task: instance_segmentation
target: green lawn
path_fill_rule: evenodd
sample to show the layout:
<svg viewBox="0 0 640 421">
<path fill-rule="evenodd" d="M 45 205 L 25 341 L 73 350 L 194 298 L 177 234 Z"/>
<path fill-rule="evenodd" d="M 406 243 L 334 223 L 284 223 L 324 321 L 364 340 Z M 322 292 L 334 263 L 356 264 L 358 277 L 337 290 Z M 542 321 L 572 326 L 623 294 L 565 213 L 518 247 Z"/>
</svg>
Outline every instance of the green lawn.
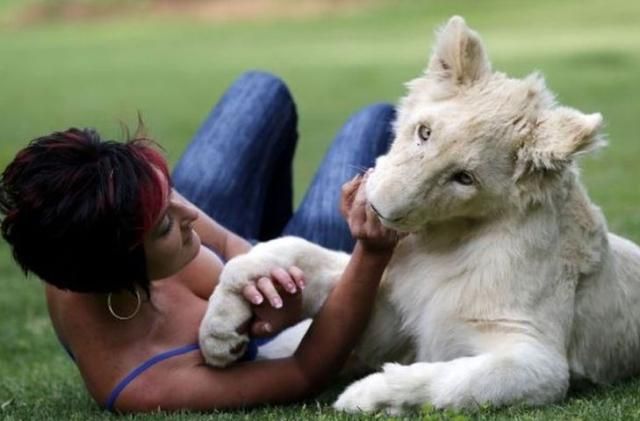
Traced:
<svg viewBox="0 0 640 421">
<path fill-rule="evenodd" d="M 301 137 L 295 165 L 296 199 L 300 198 L 332 136 L 348 115 L 363 105 L 378 101 L 394 101 L 403 94 L 403 83 L 421 72 L 433 42 L 433 29 L 453 14 L 461 14 L 482 34 L 495 67 L 520 77 L 535 69 L 542 71 L 561 102 L 588 112 L 602 111 L 610 143 L 608 150 L 583 161 L 583 176 L 593 199 L 606 211 L 611 229 L 640 242 L 640 198 L 638 192 L 640 141 L 636 135 L 640 130 L 640 3 L 627 0 L 514 2 L 494 0 L 422 1 L 394 0 L 343 13 L 302 18 L 220 24 L 180 18 L 133 16 L 115 21 L 60 23 L 36 26 L 0 28 L 0 168 L 4 168 L 18 149 L 29 139 L 49 131 L 73 125 L 94 126 L 107 135 L 118 137 L 120 120 L 134 125 L 137 110 L 141 111 L 153 135 L 163 144 L 173 163 L 207 112 L 228 84 L 243 71 L 256 68 L 269 70 L 285 78 L 299 103 Z M 7 245 L 0 243 L 0 419 L 82 419 L 110 417 L 96 408 L 82 387 L 78 374 L 56 341 L 50 328 L 38 280 L 24 278 L 10 260 Z M 573 395 L 564 403 L 543 409 L 484 410 L 468 417 L 481 419 L 506 418 L 529 419 L 565 418 L 598 420 L 640 418 L 639 381 Z M 325 404 L 340 390 L 335 388 L 318 404 L 314 401 L 294 406 L 224 414 L 167 416 L 171 419 L 350 419 L 329 409 Z M 430 419 L 446 419 L 460 414 L 426 411 L 421 415 Z M 0 15 L 14 9 L 20 1 L 0 0 Z M 136 418 L 165 418 L 157 415 Z"/>
</svg>

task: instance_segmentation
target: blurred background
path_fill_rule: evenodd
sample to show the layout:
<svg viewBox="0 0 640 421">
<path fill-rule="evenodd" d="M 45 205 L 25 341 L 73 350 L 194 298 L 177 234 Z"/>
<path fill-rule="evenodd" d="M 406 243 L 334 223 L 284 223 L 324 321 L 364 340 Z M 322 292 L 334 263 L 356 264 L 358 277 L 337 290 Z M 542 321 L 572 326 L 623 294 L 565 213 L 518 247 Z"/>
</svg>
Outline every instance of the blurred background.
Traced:
<svg viewBox="0 0 640 421">
<path fill-rule="evenodd" d="M 34 137 L 71 126 L 94 126 L 106 137 L 122 138 L 121 121 L 135 128 L 137 111 L 141 112 L 151 133 L 163 146 L 173 164 L 207 113 L 233 79 L 248 69 L 263 69 L 281 76 L 289 85 L 299 106 L 300 138 L 295 164 L 295 196 L 299 201 L 332 137 L 348 116 L 362 106 L 379 101 L 394 102 L 405 93 L 403 83 L 423 72 L 432 45 L 434 30 L 454 14 L 460 14 L 482 35 L 494 67 L 519 78 L 535 70 L 542 72 L 561 103 L 589 112 L 603 112 L 610 146 L 604 151 L 582 161 L 584 179 L 594 201 L 603 207 L 612 229 L 640 242 L 640 136 L 640 2 L 625 0 L 541 0 L 535 1 L 475 0 L 39 0 L 0 0 L 0 168 L 4 168 L 18 150 Z M 0 240 L 0 416 L 31 417 L 30 407 L 40 408 L 38 413 L 84 418 L 92 405 L 79 382 L 79 378 L 53 338 L 37 279 L 26 280 L 13 264 L 6 244 Z"/>
</svg>

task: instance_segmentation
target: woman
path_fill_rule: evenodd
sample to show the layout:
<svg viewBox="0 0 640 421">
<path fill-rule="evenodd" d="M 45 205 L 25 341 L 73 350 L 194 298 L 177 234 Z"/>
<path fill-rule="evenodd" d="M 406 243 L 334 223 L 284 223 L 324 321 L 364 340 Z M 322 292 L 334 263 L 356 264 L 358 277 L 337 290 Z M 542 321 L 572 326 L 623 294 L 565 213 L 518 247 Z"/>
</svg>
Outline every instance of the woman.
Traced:
<svg viewBox="0 0 640 421">
<path fill-rule="evenodd" d="M 337 211 L 341 184 L 387 149 L 393 110 L 387 105 L 371 106 L 351 119 L 336 138 L 298 211 L 292 215 L 291 161 L 296 143 L 296 110 L 285 84 L 266 73 L 250 72 L 234 83 L 208 117 L 170 177 L 163 157 L 143 138 L 125 144 L 101 140 L 95 131 L 72 129 L 38 138 L 19 153 L 5 171 L 0 184 L 0 209 L 4 215 L 2 231 L 22 269 L 45 279 L 48 308 L 55 331 L 76 362 L 92 398 L 109 409 L 123 411 L 226 408 L 296 400 L 316 392 L 342 366 L 367 321 L 378 283 L 396 242 L 396 234 L 384 229 L 366 206 L 359 176 L 344 185 L 341 210 L 349 222 L 348 227 Z M 205 365 L 196 345 L 198 327 L 225 260 L 250 250 L 250 240 L 264 240 L 283 234 L 298 235 L 331 248 L 351 250 L 355 239 L 356 243 L 350 263 L 294 355 L 280 360 L 243 362 L 221 371 Z M 257 320 L 250 328 L 253 334 L 269 334 L 298 321 L 299 290 L 304 287 L 304 276 L 297 267 L 274 270 L 271 279 L 261 278 L 243 292 L 256 307 Z M 273 283 L 281 285 L 288 292 L 280 294 Z M 263 302 L 265 297 L 272 307 L 284 310 L 269 310 Z"/>
</svg>

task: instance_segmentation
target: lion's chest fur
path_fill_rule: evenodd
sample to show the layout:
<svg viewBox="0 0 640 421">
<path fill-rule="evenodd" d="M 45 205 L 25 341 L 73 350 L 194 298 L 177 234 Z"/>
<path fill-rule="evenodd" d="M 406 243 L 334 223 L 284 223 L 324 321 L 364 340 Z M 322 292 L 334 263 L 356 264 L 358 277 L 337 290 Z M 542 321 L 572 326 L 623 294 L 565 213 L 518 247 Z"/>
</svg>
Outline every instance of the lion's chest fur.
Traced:
<svg viewBox="0 0 640 421">
<path fill-rule="evenodd" d="M 386 272 L 383 287 L 388 300 L 400 319 L 402 332 L 412 338 L 416 348 L 417 359 L 423 361 L 442 361 L 464 356 L 475 355 L 492 346 L 498 337 L 515 333 L 536 336 L 551 335 L 558 346 L 564 341 L 571 319 L 573 292 L 572 286 L 562 283 L 562 263 L 553 257 L 559 244 L 557 229 L 545 223 L 548 215 L 533 215 L 526 220 L 516 223 L 509 221 L 482 229 L 460 242 L 441 247 L 441 239 L 432 237 L 428 232 L 412 235 L 400 243 Z"/>
</svg>

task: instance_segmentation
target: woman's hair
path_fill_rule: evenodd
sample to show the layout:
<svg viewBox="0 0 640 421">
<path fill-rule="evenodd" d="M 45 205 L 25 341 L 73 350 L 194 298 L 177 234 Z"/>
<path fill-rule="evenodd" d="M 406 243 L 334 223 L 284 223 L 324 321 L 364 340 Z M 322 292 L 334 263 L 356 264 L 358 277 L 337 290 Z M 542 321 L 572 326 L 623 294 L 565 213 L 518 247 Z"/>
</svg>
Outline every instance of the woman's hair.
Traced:
<svg viewBox="0 0 640 421">
<path fill-rule="evenodd" d="M 149 286 L 142 237 L 153 225 L 163 208 L 166 195 L 166 185 L 159 173 L 165 174 L 167 184 L 171 184 L 166 161 L 152 140 L 140 135 L 123 143 L 110 140 L 102 140 L 96 130 L 71 128 L 62 132 L 57 132 L 32 140 L 29 145 L 20 151 L 4 171 L 0 179 L 0 212 L 5 215 L 1 223 L 2 235 L 11 246 L 14 258 L 26 274 L 32 272 L 47 282 L 60 288 L 78 292 L 115 292 L 127 289 L 132 290 L 137 286 L 148 292 Z"/>
</svg>

